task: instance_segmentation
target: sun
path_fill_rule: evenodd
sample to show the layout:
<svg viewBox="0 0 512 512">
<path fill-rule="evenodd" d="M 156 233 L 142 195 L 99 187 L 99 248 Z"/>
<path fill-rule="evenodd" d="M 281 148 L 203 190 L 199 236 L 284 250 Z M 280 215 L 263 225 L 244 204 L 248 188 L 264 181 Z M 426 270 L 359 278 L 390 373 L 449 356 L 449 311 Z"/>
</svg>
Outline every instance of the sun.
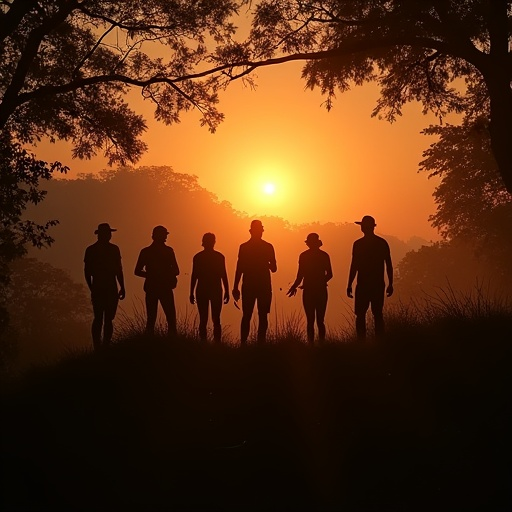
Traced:
<svg viewBox="0 0 512 512">
<path fill-rule="evenodd" d="M 268 195 L 273 195 L 276 191 L 276 187 L 274 183 L 268 182 L 263 185 L 263 192 Z"/>
</svg>

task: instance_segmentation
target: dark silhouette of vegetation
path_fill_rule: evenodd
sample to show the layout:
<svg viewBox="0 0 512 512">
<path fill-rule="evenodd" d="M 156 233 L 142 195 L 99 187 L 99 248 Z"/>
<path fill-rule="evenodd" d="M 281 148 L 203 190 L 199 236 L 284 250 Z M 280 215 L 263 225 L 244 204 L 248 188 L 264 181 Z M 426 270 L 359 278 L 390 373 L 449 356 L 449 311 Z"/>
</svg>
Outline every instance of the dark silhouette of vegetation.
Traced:
<svg viewBox="0 0 512 512">
<path fill-rule="evenodd" d="M 455 290 L 470 290 L 477 282 L 484 283 L 495 292 L 512 294 L 512 277 L 510 273 L 510 263 L 512 256 L 512 241 L 508 230 L 512 220 L 512 195 L 507 191 L 499 174 L 491 151 L 489 135 L 484 122 L 457 126 L 449 125 L 429 128 L 425 133 L 439 136 L 439 140 L 424 152 L 424 159 L 420 164 L 420 169 L 441 180 L 434 193 L 437 210 L 429 219 L 443 237 L 442 241 L 407 254 L 398 265 L 398 287 L 401 299 L 417 296 L 423 292 L 430 293 L 449 282 Z"/>
<path fill-rule="evenodd" d="M 34 371 L 7 387 L 2 395 L 2 510 L 167 510 L 348 510 L 353 511 L 430 510 L 472 511 L 510 509 L 510 401 L 512 349 L 504 330 L 512 319 L 510 305 L 448 296 L 445 301 L 431 302 L 431 308 L 410 309 L 390 317 L 384 343 L 358 344 L 352 338 L 311 346 L 290 335 L 264 345 L 250 345 L 243 350 L 228 345 L 199 343 L 198 337 L 186 334 L 170 343 L 136 334 L 104 351 L 69 357 L 60 363 Z"/>
<path fill-rule="evenodd" d="M 509 143 L 512 130 L 512 91 L 510 84 L 512 74 L 511 41 L 512 3 L 508 0 L 428 0 L 417 2 L 364 0 L 360 1 L 317 0 L 305 3 L 298 0 L 264 0 L 256 5 L 249 40 L 232 47 L 232 61 L 243 67 L 233 66 L 232 76 L 245 77 L 259 67 L 297 60 L 307 60 L 302 73 L 308 88 L 319 88 L 326 97 L 325 106 L 332 108 L 336 92 L 344 92 L 352 86 L 375 80 L 380 87 L 381 94 L 373 114 L 392 121 L 402 114 L 403 105 L 411 101 L 421 101 L 424 113 L 431 112 L 441 119 L 449 113 L 463 113 L 468 122 L 480 116 L 485 119 L 493 155 L 500 175 L 507 190 L 512 194 L 512 150 Z"/>
<path fill-rule="evenodd" d="M 39 188 L 41 181 L 50 179 L 54 171 L 66 172 L 67 168 L 56 162 L 52 164 L 39 160 L 31 153 L 26 150 L 18 143 L 14 143 L 6 132 L 0 132 L 0 291 L 0 338 L 7 327 L 8 321 L 8 315 L 6 309 L 6 287 L 9 282 L 9 266 L 12 261 L 26 254 L 28 244 L 38 248 L 47 247 L 53 242 L 53 238 L 47 233 L 48 228 L 57 224 L 57 220 L 45 220 L 38 223 L 24 217 L 25 211 L 29 205 L 38 205 L 44 198 L 47 193 Z"/>
<path fill-rule="evenodd" d="M 2 371 L 8 373 L 21 371 L 32 365 L 39 365 L 60 359 L 66 350 L 82 350 L 91 347 L 89 329 L 91 313 L 90 302 L 85 286 L 72 280 L 68 273 L 51 265 L 32 258 L 18 258 L 10 264 L 10 284 L 5 288 L 6 306 L 10 319 L 10 325 L 0 345 L 2 352 Z M 8 354 L 3 352 L 10 347 Z"/>
</svg>

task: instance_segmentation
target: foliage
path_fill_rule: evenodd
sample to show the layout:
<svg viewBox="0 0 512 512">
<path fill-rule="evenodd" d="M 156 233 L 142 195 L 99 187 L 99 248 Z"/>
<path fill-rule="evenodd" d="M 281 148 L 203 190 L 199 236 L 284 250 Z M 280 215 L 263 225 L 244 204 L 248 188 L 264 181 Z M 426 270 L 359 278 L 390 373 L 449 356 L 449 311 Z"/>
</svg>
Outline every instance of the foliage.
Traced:
<svg viewBox="0 0 512 512">
<path fill-rule="evenodd" d="M 50 220 L 40 224 L 22 217 L 28 205 L 36 205 L 44 199 L 46 192 L 39 188 L 40 182 L 44 180 L 49 180 L 55 171 L 66 172 L 67 168 L 57 162 L 50 164 L 37 159 L 33 154 L 22 148 L 20 144 L 12 142 L 5 132 L 0 135 L 0 336 L 6 328 L 8 321 L 8 317 L 5 307 L 5 288 L 9 280 L 9 263 L 26 253 L 26 244 L 30 244 L 38 248 L 50 245 L 54 239 L 47 233 L 48 228 L 57 224 L 57 220 Z"/>
<path fill-rule="evenodd" d="M 244 76 L 260 66 L 277 64 L 292 60 L 307 60 L 302 73 L 308 87 L 318 87 L 326 97 L 325 105 L 330 110 L 337 91 L 343 92 L 354 84 L 358 85 L 371 80 L 379 84 L 382 93 L 373 113 L 390 121 L 401 115 L 404 104 L 411 101 L 421 101 L 424 112 L 430 111 L 441 118 L 450 112 L 490 116 L 489 130 L 492 150 L 507 190 L 512 193 L 512 153 L 509 142 L 512 131 L 512 91 L 510 87 L 512 72 L 511 46 L 512 4 L 509 0 L 425 0 L 414 2 L 399 0 L 316 0 L 305 2 L 298 0 L 263 0 L 256 6 L 250 40 L 243 48 L 247 56 L 243 67 L 233 67 L 233 76 Z M 240 48 L 235 48 L 234 55 L 243 53 Z"/>
<path fill-rule="evenodd" d="M 220 44 L 229 40 L 235 29 L 230 19 L 237 11 L 240 2 L 229 0 L 180 1 L 152 0 L 141 2 L 134 0 L 119 2 L 110 0 L 58 1 L 47 0 L 39 1 L 14 0 L 0 2 L 0 128 L 8 130 L 17 141 L 24 143 L 34 143 L 44 136 L 72 141 L 75 157 L 90 158 L 101 148 L 111 163 L 137 160 L 147 146 L 139 139 L 146 126 L 144 120 L 127 105 L 126 94 L 131 88 L 139 89 L 144 98 L 155 104 L 155 117 L 166 123 L 178 122 L 181 112 L 195 107 L 202 115 L 202 122 L 213 131 L 223 117 L 216 109 L 218 87 L 222 85 L 215 76 L 209 77 L 204 68 L 211 59 L 207 43 Z"/>
<path fill-rule="evenodd" d="M 202 344 L 185 336 L 172 340 L 134 336 L 100 352 L 81 354 L 30 373 L 1 396 L 3 419 L 1 453 L 3 465 L 1 502 L 3 509 L 92 510 L 101 502 L 103 508 L 130 510 L 331 510 L 370 511 L 451 509 L 455 511 L 511 509 L 508 442 L 510 429 L 511 345 L 502 328 L 510 328 L 510 309 L 504 317 L 499 315 L 462 318 L 448 323 L 441 317 L 395 325 L 383 344 L 348 342 L 310 346 L 290 338 L 261 346 L 252 344 L 242 349 L 221 344 Z"/>
<path fill-rule="evenodd" d="M 90 301 L 85 286 L 74 282 L 65 271 L 33 258 L 19 258 L 10 265 L 10 283 L 6 290 L 7 310 L 9 314 L 11 334 L 16 336 L 18 347 L 14 366 L 20 368 L 62 357 L 65 348 L 84 348 L 89 346 L 91 310 Z"/>
<path fill-rule="evenodd" d="M 437 228 L 446 240 L 461 237 L 482 244 L 488 243 L 493 239 L 498 239 L 503 244 L 508 238 L 507 234 L 512 221 L 512 195 L 506 189 L 502 179 L 498 172 L 491 148 L 486 119 L 478 119 L 474 122 L 466 122 L 459 126 L 432 126 L 423 131 L 428 135 L 435 135 L 440 138 L 424 152 L 424 159 L 420 164 L 420 170 L 429 173 L 429 177 L 437 176 L 441 180 L 434 193 L 434 198 L 437 205 L 437 211 L 431 218 L 433 226 Z"/>
</svg>

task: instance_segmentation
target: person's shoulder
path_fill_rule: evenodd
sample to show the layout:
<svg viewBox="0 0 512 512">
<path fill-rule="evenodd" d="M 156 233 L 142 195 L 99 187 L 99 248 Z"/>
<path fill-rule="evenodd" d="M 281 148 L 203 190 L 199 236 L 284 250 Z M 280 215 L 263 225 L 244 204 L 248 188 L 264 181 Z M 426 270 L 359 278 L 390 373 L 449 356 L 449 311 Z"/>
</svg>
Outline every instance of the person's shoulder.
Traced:
<svg viewBox="0 0 512 512">
<path fill-rule="evenodd" d="M 213 251 L 213 252 L 216 258 L 221 259 L 225 259 L 225 258 L 224 254 L 216 250 Z"/>
</svg>

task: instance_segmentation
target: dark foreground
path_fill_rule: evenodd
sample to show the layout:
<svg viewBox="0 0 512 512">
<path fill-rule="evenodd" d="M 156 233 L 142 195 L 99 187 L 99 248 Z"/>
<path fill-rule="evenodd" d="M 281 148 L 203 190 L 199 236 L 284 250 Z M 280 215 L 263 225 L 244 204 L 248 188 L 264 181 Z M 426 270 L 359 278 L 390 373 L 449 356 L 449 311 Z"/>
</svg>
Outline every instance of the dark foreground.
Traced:
<svg viewBox="0 0 512 512">
<path fill-rule="evenodd" d="M 512 510 L 511 417 L 512 361 L 509 335 L 470 327 L 460 332 L 412 331 L 393 336 L 381 344 L 332 343 L 312 348 L 295 341 L 242 349 L 219 346 L 200 346 L 197 342 L 135 339 L 121 343 L 102 353 L 71 358 L 54 367 L 34 371 L 2 399 L 2 510 L 69 511 L 120 510 L 321 510 L 361 511 Z"/>
</svg>

